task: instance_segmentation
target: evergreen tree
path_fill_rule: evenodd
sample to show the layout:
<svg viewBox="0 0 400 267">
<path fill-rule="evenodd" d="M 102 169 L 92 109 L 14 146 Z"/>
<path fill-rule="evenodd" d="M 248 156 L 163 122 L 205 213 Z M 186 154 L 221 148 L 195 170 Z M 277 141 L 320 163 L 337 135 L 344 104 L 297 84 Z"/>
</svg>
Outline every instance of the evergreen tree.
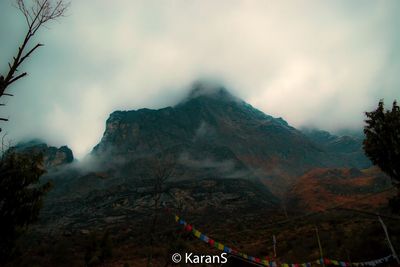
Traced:
<svg viewBox="0 0 400 267">
<path fill-rule="evenodd" d="M 40 184 L 39 179 L 44 172 L 42 155 L 32 155 L 12 153 L 6 153 L 0 161 L 0 264 L 9 260 L 14 255 L 16 248 L 16 242 L 21 233 L 23 233 L 27 226 L 37 221 L 42 204 L 42 201 L 45 194 L 51 187 L 51 183 Z"/>
<path fill-rule="evenodd" d="M 376 165 L 391 178 L 393 183 L 398 189 L 398 193 L 397 198 L 391 200 L 392 207 L 399 213 L 400 203 L 400 109 L 395 100 L 391 110 L 385 110 L 383 101 L 381 100 L 378 105 L 377 109 L 371 112 L 366 112 L 367 118 L 365 128 L 364 126 L 365 139 L 363 143 L 363 147 L 366 154 L 375 166 Z"/>
</svg>

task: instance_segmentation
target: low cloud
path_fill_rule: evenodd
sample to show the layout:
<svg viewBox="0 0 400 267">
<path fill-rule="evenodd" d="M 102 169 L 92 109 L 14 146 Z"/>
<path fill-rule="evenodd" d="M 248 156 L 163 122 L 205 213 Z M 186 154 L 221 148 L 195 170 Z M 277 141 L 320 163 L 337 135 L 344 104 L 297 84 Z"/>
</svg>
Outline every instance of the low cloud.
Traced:
<svg viewBox="0 0 400 267">
<path fill-rule="evenodd" d="M 236 168 L 235 167 L 235 163 L 231 160 L 216 161 L 215 159 L 209 158 L 197 159 L 192 157 L 189 153 L 183 153 L 179 156 L 178 161 L 179 163 L 185 166 L 196 169 L 212 169 L 221 173 L 228 175 L 234 172 Z"/>
</svg>

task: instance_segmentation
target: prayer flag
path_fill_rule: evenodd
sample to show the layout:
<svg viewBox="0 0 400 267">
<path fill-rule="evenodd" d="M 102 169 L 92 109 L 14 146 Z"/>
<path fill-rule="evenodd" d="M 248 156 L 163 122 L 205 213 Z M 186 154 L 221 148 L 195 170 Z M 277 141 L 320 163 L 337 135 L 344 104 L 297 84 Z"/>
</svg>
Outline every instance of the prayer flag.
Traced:
<svg viewBox="0 0 400 267">
<path fill-rule="evenodd" d="M 201 234 L 202 233 L 197 230 L 194 230 L 193 232 L 194 236 L 197 236 L 195 237 L 200 238 Z"/>
</svg>

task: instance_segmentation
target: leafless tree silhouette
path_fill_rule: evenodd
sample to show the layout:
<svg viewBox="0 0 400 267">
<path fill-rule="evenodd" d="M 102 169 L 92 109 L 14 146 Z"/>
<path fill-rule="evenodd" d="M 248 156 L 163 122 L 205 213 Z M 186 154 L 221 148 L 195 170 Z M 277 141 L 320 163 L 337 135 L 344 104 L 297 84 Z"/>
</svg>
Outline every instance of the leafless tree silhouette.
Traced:
<svg viewBox="0 0 400 267">
<path fill-rule="evenodd" d="M 164 192 L 165 194 L 165 184 L 171 177 L 175 175 L 176 162 L 174 158 L 170 156 L 164 155 L 160 157 L 155 159 L 153 163 L 153 170 L 151 174 L 150 180 L 153 185 L 152 191 L 150 192 L 152 200 L 151 215 L 151 221 L 149 224 L 150 248 L 150 252 L 147 258 L 147 266 L 152 266 L 153 255 L 154 251 L 155 234 L 159 219 L 162 207 L 161 197 Z"/>
<path fill-rule="evenodd" d="M 13 95 L 7 92 L 8 87 L 18 80 L 26 76 L 27 72 L 18 73 L 22 63 L 36 50 L 44 44 L 38 43 L 34 46 L 30 46 L 33 37 L 39 29 L 46 26 L 49 22 L 64 16 L 67 9 L 70 3 L 63 0 L 54 1 L 50 0 L 15 0 L 16 6 L 22 13 L 25 19 L 27 27 L 27 30 L 24 38 L 11 62 L 8 63 L 8 72 L 3 75 L 0 73 L 0 101 L 6 96 L 11 96 Z M 0 121 L 8 121 L 8 118 L 0 117 Z M 0 106 L 4 106 L 4 103 L 0 103 Z"/>
</svg>

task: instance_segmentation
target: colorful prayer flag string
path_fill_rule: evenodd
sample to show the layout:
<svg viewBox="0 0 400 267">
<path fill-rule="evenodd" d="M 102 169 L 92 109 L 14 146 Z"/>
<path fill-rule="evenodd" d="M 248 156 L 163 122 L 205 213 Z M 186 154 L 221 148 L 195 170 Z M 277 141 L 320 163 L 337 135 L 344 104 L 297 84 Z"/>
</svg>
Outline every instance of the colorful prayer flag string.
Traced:
<svg viewBox="0 0 400 267">
<path fill-rule="evenodd" d="M 186 231 L 191 232 L 193 236 L 194 236 L 202 241 L 219 250 L 245 259 L 265 266 L 272 267 L 311 267 L 311 262 L 301 263 L 279 263 L 275 261 L 270 261 L 268 257 L 264 259 L 259 258 L 248 255 L 226 246 L 223 244 L 214 240 L 193 227 L 182 219 L 179 216 L 175 215 L 175 221 L 179 224 L 183 226 Z M 388 256 L 378 259 L 362 262 L 351 263 L 347 262 L 330 259 L 327 258 L 315 260 L 314 263 L 321 265 L 333 265 L 343 267 L 348 267 L 352 266 L 359 267 L 373 267 L 390 261 L 393 257 L 392 255 L 388 255 Z"/>
</svg>

